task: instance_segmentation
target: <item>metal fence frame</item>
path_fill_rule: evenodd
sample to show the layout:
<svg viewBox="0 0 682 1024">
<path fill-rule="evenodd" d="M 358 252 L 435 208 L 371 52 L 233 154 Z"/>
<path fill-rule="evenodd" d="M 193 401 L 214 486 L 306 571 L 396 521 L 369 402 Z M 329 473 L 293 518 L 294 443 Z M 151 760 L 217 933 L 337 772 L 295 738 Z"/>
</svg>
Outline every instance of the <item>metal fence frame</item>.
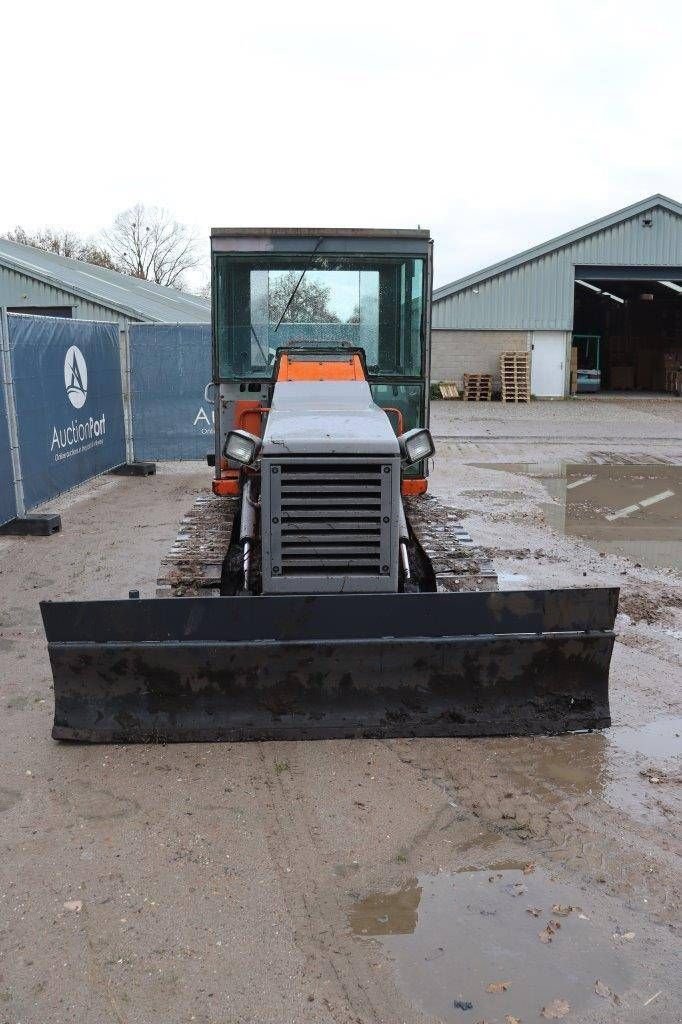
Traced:
<svg viewBox="0 0 682 1024">
<path fill-rule="evenodd" d="M 14 383 L 12 368 L 7 311 L 6 306 L 0 306 L 0 352 L 3 393 L 9 438 L 10 456 L 15 504 L 15 517 L 25 515 L 25 510 L 22 471 L 19 445 L 18 424 Z"/>
</svg>

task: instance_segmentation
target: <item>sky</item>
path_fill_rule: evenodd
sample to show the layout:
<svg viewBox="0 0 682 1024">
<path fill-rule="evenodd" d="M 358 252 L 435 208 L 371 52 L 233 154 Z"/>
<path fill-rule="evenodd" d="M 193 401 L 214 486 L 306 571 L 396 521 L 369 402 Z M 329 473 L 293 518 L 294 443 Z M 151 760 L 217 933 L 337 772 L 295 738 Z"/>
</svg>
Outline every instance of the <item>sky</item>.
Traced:
<svg viewBox="0 0 682 1024">
<path fill-rule="evenodd" d="M 681 81 L 682 5 L 677 0 L 564 2 L 403 2 L 399 0 L 258 1 L 252 4 L 192 2 L 38 0 L 2 5 L 3 54 L 0 66 L 3 129 L 0 147 L 0 234 L 14 226 L 68 228 L 89 236 L 108 226 L 116 213 L 138 202 L 165 207 L 196 231 L 207 251 L 210 226 L 289 226 L 428 227 L 435 241 L 435 285 L 441 285 L 658 191 L 682 201 L 682 123 L 677 113 Z"/>
</svg>

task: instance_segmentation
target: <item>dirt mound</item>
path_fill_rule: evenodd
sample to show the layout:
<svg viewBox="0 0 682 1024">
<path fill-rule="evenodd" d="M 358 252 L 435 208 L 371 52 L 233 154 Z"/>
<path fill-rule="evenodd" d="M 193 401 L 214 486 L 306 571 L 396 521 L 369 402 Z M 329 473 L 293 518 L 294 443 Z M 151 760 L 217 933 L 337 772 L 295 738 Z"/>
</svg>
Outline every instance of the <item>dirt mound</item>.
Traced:
<svg viewBox="0 0 682 1024">
<path fill-rule="evenodd" d="M 649 624 L 670 624 L 672 620 L 671 610 L 682 606 L 682 599 L 680 595 L 665 591 L 658 595 L 653 596 L 637 591 L 628 592 L 622 590 L 619 602 L 619 612 L 627 614 L 633 623 L 642 622 Z"/>
</svg>

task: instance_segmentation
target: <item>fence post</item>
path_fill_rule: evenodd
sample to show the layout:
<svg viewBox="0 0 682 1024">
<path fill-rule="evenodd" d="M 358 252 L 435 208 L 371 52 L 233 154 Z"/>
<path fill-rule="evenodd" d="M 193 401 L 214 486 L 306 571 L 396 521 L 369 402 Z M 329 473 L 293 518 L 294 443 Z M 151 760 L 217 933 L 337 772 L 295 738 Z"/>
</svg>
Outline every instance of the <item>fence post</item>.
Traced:
<svg viewBox="0 0 682 1024">
<path fill-rule="evenodd" d="M 126 463 L 109 471 L 112 475 L 133 476 L 148 476 L 156 473 L 156 464 L 152 462 L 136 462 L 134 456 L 134 441 L 132 407 L 132 375 L 130 341 L 130 322 L 119 320 L 119 349 L 122 389 L 124 421 Z"/>
<path fill-rule="evenodd" d="M 17 516 L 23 516 L 25 512 L 24 496 L 18 435 L 18 426 L 9 337 L 9 330 L 6 306 L 1 306 L 0 311 L 0 349 L 2 380 L 8 424 L 9 439 L 16 511 Z"/>
<path fill-rule="evenodd" d="M 126 463 L 131 464 L 134 460 L 134 444 L 132 414 L 132 387 L 130 345 L 130 323 L 122 320 L 119 323 L 119 343 L 123 401 L 126 459 Z"/>
</svg>

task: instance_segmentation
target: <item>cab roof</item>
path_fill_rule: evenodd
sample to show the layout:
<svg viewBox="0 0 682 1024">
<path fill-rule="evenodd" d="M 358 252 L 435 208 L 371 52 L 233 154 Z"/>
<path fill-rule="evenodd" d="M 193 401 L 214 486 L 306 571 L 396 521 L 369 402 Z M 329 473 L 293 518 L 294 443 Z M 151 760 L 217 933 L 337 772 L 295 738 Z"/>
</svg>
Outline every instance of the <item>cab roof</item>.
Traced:
<svg viewBox="0 0 682 1024">
<path fill-rule="evenodd" d="M 211 231 L 211 238 L 230 237 L 245 237 L 268 238 L 294 237 L 325 238 L 333 237 L 342 238 L 404 238 L 430 240 L 430 231 L 426 229 L 345 228 L 275 227 L 213 227 Z"/>
</svg>

